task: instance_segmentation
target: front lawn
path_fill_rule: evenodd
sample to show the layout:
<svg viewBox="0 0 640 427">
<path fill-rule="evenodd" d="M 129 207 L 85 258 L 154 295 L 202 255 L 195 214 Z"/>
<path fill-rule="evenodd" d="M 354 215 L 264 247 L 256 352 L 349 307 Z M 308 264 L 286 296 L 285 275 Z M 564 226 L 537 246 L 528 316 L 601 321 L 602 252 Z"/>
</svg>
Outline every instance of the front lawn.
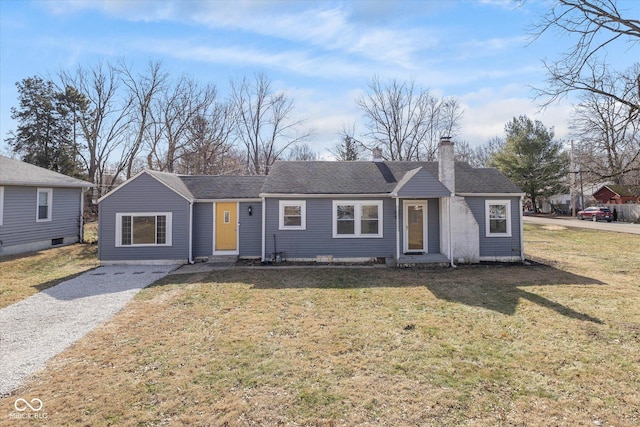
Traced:
<svg viewBox="0 0 640 427">
<path fill-rule="evenodd" d="M 75 244 L 73 245 L 5 257 L 0 258 L 0 309 L 19 301 L 71 278 L 78 274 L 97 267 L 99 263 L 96 256 L 97 248 L 96 244 Z"/>
<path fill-rule="evenodd" d="M 378 425 L 401 426 L 427 425 L 628 426 L 640 424 L 640 246 L 638 236 L 574 229 L 526 225 L 527 255 L 550 265 L 512 266 L 478 266 L 429 270 L 364 268 L 358 269 L 236 269 L 209 274 L 173 275 L 142 291 L 121 313 L 52 361 L 42 373 L 14 395 L 0 400 L 0 425 L 18 397 L 42 399 L 50 425 L 266 425 Z M 594 242 L 598 250 L 584 250 Z"/>
</svg>

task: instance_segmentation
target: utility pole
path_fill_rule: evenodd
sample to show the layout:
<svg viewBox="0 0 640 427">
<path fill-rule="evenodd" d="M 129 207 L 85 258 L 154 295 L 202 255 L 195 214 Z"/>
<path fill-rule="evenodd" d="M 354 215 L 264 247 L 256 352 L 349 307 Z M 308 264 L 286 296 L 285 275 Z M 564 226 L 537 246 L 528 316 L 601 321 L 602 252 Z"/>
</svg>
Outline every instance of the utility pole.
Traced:
<svg viewBox="0 0 640 427">
<path fill-rule="evenodd" d="M 570 179 L 570 216 L 576 216 L 577 214 L 575 207 L 574 191 L 575 187 L 575 174 L 572 172 L 575 170 L 574 155 L 574 144 L 573 140 L 570 140 L 570 172 L 571 170 Z"/>
</svg>

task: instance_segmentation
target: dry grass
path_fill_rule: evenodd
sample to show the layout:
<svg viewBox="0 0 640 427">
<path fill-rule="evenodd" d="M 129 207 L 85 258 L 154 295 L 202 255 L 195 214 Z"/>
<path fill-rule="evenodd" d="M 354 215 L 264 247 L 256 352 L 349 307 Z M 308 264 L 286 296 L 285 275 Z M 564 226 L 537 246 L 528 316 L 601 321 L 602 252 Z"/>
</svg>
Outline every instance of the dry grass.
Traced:
<svg viewBox="0 0 640 427">
<path fill-rule="evenodd" d="M 73 245 L 49 249 L 41 251 L 0 258 L 0 308 L 5 307 L 55 285 L 74 276 L 97 266 L 98 262 L 96 255 L 97 246 L 86 244 Z"/>
<path fill-rule="evenodd" d="M 526 235 L 528 252 L 538 259 L 549 260 L 553 266 L 463 267 L 456 270 L 315 269 L 291 270 L 230 270 L 207 275 L 171 276 L 142 292 L 124 311 L 51 362 L 45 370 L 15 395 L 43 400 L 49 425 L 328 425 L 463 425 L 628 426 L 640 424 L 640 328 L 639 299 L 640 253 L 637 236 L 578 230 L 551 230 L 528 225 Z M 0 398 L 0 423 L 13 423 L 4 415 L 11 411 L 15 397 Z"/>
</svg>

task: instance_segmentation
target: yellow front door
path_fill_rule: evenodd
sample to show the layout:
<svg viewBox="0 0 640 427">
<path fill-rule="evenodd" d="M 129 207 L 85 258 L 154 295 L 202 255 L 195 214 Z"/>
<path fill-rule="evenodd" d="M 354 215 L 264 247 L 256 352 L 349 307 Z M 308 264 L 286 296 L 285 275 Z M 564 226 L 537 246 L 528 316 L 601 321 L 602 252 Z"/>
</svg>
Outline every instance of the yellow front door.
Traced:
<svg viewBox="0 0 640 427">
<path fill-rule="evenodd" d="M 233 251 L 237 250 L 237 203 L 233 202 L 225 202 L 223 203 L 216 203 L 215 216 L 215 223 L 216 227 L 215 238 L 215 251 Z"/>
</svg>

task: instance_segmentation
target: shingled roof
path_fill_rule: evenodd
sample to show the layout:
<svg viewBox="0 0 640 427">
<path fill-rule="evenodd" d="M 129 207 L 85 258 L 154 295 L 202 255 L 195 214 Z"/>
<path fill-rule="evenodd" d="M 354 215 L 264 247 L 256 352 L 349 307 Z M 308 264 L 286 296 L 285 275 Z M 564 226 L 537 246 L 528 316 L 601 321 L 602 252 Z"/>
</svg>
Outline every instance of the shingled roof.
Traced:
<svg viewBox="0 0 640 427">
<path fill-rule="evenodd" d="M 612 191 L 620 196 L 627 197 L 631 197 L 640 196 L 640 186 L 628 185 L 612 184 L 604 186 L 609 188 Z"/>
<path fill-rule="evenodd" d="M 28 163 L 13 159 L 0 155 L 0 185 L 36 186 L 59 187 L 94 187 L 91 183 L 62 174 L 40 167 Z"/>
<path fill-rule="evenodd" d="M 195 199 L 235 199 L 258 198 L 266 177 L 262 176 L 231 176 L 220 175 L 216 176 L 179 176 L 179 178 L 189 190 Z"/>
<path fill-rule="evenodd" d="M 392 162 L 358 161 L 351 162 L 329 161 L 276 161 L 262 188 L 263 194 L 343 194 L 347 195 L 362 194 L 387 194 L 392 192 L 407 173 L 421 167 L 438 179 L 438 162 Z M 491 168 L 472 168 L 467 162 L 455 162 L 456 193 L 519 194 L 523 192 L 500 172 Z"/>
</svg>

